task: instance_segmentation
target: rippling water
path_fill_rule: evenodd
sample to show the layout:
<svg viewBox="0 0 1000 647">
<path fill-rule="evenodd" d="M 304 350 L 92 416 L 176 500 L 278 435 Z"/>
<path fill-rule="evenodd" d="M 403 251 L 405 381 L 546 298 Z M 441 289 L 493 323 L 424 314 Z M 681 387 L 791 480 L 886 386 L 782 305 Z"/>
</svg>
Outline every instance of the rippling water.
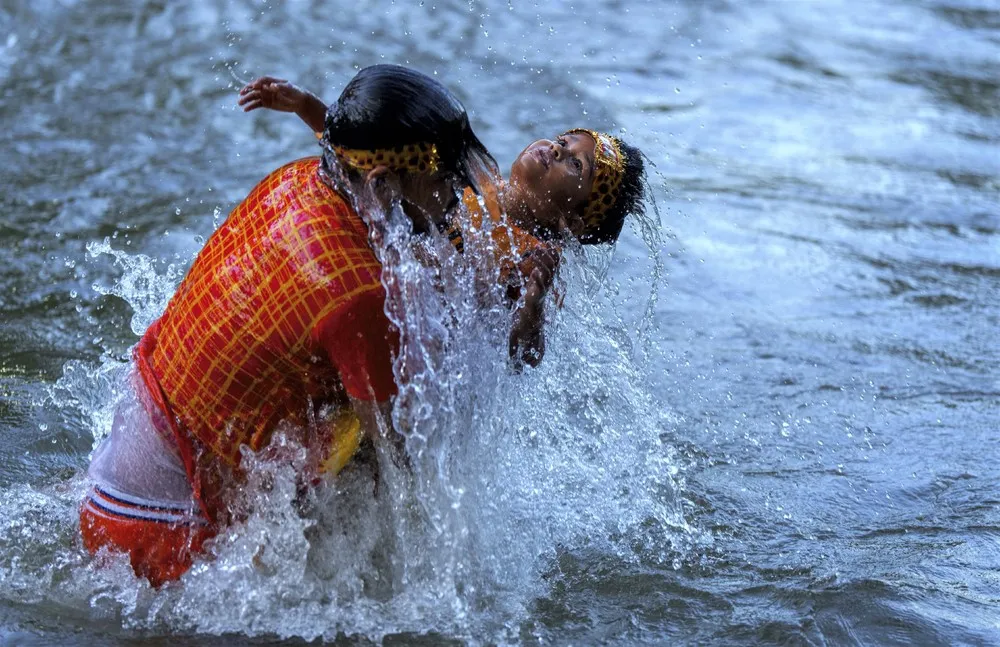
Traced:
<svg viewBox="0 0 1000 647">
<path fill-rule="evenodd" d="M 1000 10 L 992 0 L 492 3 L 466 2 L 307 3 L 14 0 L 0 6 L 1 115 L 0 234 L 0 632 L 11 642 L 46 644 L 213 644 L 218 634 L 235 644 L 306 640 L 440 642 L 967 644 L 1000 643 L 1000 350 Z M 158 313 L 206 236 L 262 176 L 282 162 L 316 152 L 309 134 L 288 115 L 243 115 L 233 108 L 239 82 L 265 72 L 288 76 L 332 100 L 358 67 L 381 61 L 407 63 L 436 74 L 465 100 L 477 131 L 503 165 L 529 141 L 579 124 L 622 131 L 656 162 L 655 192 L 666 233 L 660 252 L 666 276 L 651 320 L 644 317 L 656 265 L 634 230 L 620 242 L 605 279 L 578 256 L 567 264 L 568 304 L 556 317 L 544 367 L 519 377 L 505 374 L 480 336 L 456 333 L 444 400 L 455 406 L 428 430 L 441 464 L 418 463 L 417 476 L 437 477 L 401 488 L 402 505 L 385 506 L 366 492 L 364 474 L 348 475 L 336 490 L 319 494 L 305 516 L 289 503 L 290 476 L 263 463 L 258 472 L 275 484 L 251 517 L 178 587 L 157 593 L 133 579 L 122 562 L 99 567 L 80 548 L 74 514 L 94 438 L 104 433 L 130 346 Z M 264 568 L 247 557 L 262 549 Z"/>
</svg>

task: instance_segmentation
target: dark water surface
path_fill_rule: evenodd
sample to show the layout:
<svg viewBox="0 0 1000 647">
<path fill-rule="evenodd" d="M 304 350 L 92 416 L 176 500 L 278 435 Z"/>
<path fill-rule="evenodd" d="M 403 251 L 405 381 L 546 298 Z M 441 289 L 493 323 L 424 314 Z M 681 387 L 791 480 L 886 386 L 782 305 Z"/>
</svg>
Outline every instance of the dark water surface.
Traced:
<svg viewBox="0 0 1000 647">
<path fill-rule="evenodd" d="M 1000 7 L 992 0 L 657 1 L 332 3 L 328 2 L 15 0 L 0 4 L 0 72 L 4 129 L 0 137 L 0 632 L 10 644 L 217 644 L 330 639 L 348 644 L 474 642 L 797 644 L 1000 644 L 1000 35 Z M 224 554 L 174 590 L 157 593 L 130 577 L 121 562 L 108 571 L 82 553 L 74 515 L 86 465 L 129 352 L 214 226 L 271 168 L 317 150 L 308 133 L 290 115 L 244 115 L 233 108 L 239 82 L 265 72 L 288 77 L 332 100 L 358 67 L 382 61 L 407 63 L 438 75 L 469 107 L 476 130 L 504 167 L 529 140 L 581 124 L 621 132 L 654 160 L 665 275 L 650 327 L 642 322 L 654 265 L 634 230 L 619 243 L 592 322 L 573 305 L 558 320 L 543 370 L 504 383 L 515 389 L 498 424 L 559 432 L 537 452 L 510 450 L 521 505 L 461 518 L 474 539 L 455 543 L 454 574 L 426 576 L 442 590 L 403 583 L 371 598 L 342 583 L 318 586 L 309 561 L 292 550 L 277 575 L 245 577 Z M 573 384 L 598 411 L 594 445 L 574 420 Z M 379 537 L 379 513 L 370 510 L 358 537 Z M 634 348 L 606 366 L 600 343 Z M 262 521 L 230 536 L 235 554 Z M 364 562 L 336 566 L 364 580 Z M 452 479 L 448 486 L 473 491 L 478 480 Z M 288 537 L 310 548 L 298 526 Z"/>
</svg>

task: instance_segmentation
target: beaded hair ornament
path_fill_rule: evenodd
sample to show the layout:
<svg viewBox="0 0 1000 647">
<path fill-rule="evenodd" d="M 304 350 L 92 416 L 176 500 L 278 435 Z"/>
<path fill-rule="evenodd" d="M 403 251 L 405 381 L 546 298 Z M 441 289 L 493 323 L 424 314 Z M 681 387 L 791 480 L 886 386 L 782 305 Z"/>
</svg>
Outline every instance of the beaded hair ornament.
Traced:
<svg viewBox="0 0 1000 647">
<path fill-rule="evenodd" d="M 394 171 L 404 171 L 420 173 L 437 172 L 440 160 L 436 145 L 429 143 L 421 143 L 401 145 L 388 149 L 367 150 L 363 149 L 352 149 L 330 145 L 324 141 L 324 133 L 316 131 L 315 136 L 322 143 L 332 149 L 341 163 L 358 171 L 370 171 L 379 166 L 385 166 Z"/>
<path fill-rule="evenodd" d="M 588 129 L 573 129 L 564 134 L 583 133 L 590 135 L 595 140 L 595 151 L 592 186 L 583 218 L 584 224 L 588 228 L 600 225 L 603 217 L 615 204 L 624 175 L 625 161 L 625 153 L 621 149 L 616 139 L 609 135 Z"/>
<path fill-rule="evenodd" d="M 392 170 L 420 173 L 437 172 L 440 160 L 436 145 L 424 143 L 397 146 L 391 149 L 366 150 L 362 149 L 349 149 L 335 146 L 331 147 L 340 163 L 359 171 L 368 172 L 379 166 L 385 166 Z M 455 224 L 443 223 L 438 226 L 460 254 L 464 251 L 464 242 L 462 232 Z M 316 133 L 317 139 L 322 139 L 322 133 Z"/>
<path fill-rule="evenodd" d="M 334 146 L 333 150 L 342 163 L 360 171 L 369 171 L 379 166 L 385 166 L 394 171 L 403 171 L 419 173 L 435 173 L 438 169 L 440 160 L 436 145 L 425 143 L 417 143 L 397 146 L 390 149 L 369 150 L 359 149 L 350 149 Z"/>
</svg>

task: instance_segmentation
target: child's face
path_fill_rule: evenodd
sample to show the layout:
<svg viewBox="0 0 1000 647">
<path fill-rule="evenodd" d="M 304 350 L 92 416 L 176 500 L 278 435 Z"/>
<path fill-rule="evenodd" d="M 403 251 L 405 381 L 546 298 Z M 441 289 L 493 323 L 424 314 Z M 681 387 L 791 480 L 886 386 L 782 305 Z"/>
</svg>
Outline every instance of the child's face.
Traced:
<svg viewBox="0 0 1000 647">
<path fill-rule="evenodd" d="M 569 218 L 582 214 L 588 200 L 592 184 L 595 147 L 594 139 L 586 133 L 569 133 L 559 137 L 554 141 L 543 139 L 534 142 L 521 152 L 511 167 L 510 182 L 520 199 L 524 200 L 534 214 L 538 225 L 557 232 L 560 218 Z"/>
</svg>

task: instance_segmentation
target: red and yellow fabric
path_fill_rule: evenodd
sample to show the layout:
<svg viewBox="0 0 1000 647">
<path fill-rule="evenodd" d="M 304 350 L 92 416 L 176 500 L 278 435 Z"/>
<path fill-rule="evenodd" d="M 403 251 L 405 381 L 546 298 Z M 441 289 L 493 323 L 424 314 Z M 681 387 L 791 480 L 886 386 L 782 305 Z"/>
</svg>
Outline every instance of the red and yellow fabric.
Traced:
<svg viewBox="0 0 1000 647">
<path fill-rule="evenodd" d="M 279 168 L 260 182 L 209 239 L 159 320 L 147 331 L 136 350 L 137 363 L 152 396 L 170 422 L 198 500 L 210 499 L 201 466 L 220 461 L 231 469 L 238 469 L 242 444 L 256 451 L 267 445 L 278 422 L 285 420 L 305 426 L 322 404 L 346 404 L 347 394 L 355 399 L 385 401 L 395 392 L 391 358 L 399 337 L 384 313 L 385 292 L 380 282 L 381 267 L 368 243 L 368 230 L 343 197 L 326 185 L 318 175 L 319 158 L 306 158 Z M 358 430 L 340 420 L 325 433 L 332 436 L 336 429 Z"/>
</svg>

